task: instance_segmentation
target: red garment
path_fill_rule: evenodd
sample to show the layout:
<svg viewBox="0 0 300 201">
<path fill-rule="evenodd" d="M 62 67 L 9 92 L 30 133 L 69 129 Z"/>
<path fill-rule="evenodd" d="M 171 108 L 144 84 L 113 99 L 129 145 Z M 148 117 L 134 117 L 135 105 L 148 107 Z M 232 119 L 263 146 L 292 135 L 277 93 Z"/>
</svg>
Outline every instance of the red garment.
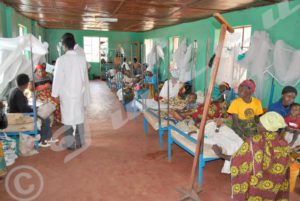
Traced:
<svg viewBox="0 0 300 201">
<path fill-rule="evenodd" d="M 46 69 L 45 66 L 41 65 L 37 65 L 36 67 L 36 71 L 37 69 L 41 69 L 45 70 Z"/>
<path fill-rule="evenodd" d="M 217 103 L 212 103 L 209 107 L 209 111 L 207 116 L 207 120 L 213 119 L 215 118 L 219 118 L 222 113 L 221 111 L 221 107 L 220 103 L 216 102 Z M 192 117 L 196 123 L 201 122 L 202 117 L 203 115 L 204 105 L 202 104 L 200 105 L 199 105 L 196 112 L 192 114 Z"/>
<path fill-rule="evenodd" d="M 290 115 L 289 114 L 286 118 L 285 116 L 285 121 L 288 127 L 289 128 L 293 129 L 300 130 L 300 116 L 296 118 L 294 118 Z"/>
</svg>

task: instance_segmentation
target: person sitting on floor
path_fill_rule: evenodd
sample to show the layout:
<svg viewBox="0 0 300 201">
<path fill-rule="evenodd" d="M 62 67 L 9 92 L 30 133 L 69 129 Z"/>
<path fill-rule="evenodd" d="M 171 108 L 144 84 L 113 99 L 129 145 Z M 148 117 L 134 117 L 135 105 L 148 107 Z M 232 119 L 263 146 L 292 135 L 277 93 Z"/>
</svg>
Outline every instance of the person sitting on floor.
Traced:
<svg viewBox="0 0 300 201">
<path fill-rule="evenodd" d="M 16 80 L 17 82 L 17 87 L 11 90 L 8 99 L 8 112 L 11 113 L 32 113 L 33 109 L 28 105 L 28 101 L 23 92 L 27 88 L 29 83 L 29 79 L 28 75 L 24 74 L 19 74 L 21 75 L 18 75 Z M 40 119 L 42 120 L 41 131 L 40 129 L 41 134 L 41 138 L 39 146 L 44 147 L 49 147 L 50 145 L 47 141 L 47 140 L 51 140 L 52 136 L 52 131 L 50 125 L 51 122 L 49 118 L 45 119 Z"/>
<path fill-rule="evenodd" d="M 287 142 L 283 138 L 278 131 L 286 126 L 285 122 L 282 116 L 275 112 L 269 112 L 260 117 L 257 127 L 257 134 L 252 136 L 248 136 L 237 152 L 231 157 L 231 186 L 232 198 L 237 201 L 252 200 L 262 200 L 260 201 L 270 200 L 277 201 L 282 200 L 289 201 L 289 175 L 290 153 L 290 149 Z"/>
<path fill-rule="evenodd" d="M 286 86 L 282 91 L 282 97 L 275 103 L 269 106 L 268 111 L 272 111 L 276 112 L 280 114 L 285 118 L 290 112 L 290 106 L 294 101 L 297 95 L 297 91 L 294 87 L 290 86 Z"/>
<path fill-rule="evenodd" d="M 287 125 L 287 131 L 285 135 L 285 138 L 289 144 L 290 147 L 292 148 L 300 146 L 300 140 L 299 136 L 300 132 L 300 104 L 296 103 L 293 103 L 290 107 L 291 111 L 289 116 L 285 117 L 285 121 Z"/>
<path fill-rule="evenodd" d="M 263 110 L 262 106 L 261 101 L 253 97 L 252 94 L 254 93 L 256 86 L 253 80 L 244 80 L 239 86 L 238 90 L 239 98 L 233 100 L 227 112 L 232 115 L 233 121 L 232 129 L 243 139 L 244 139 L 250 135 L 256 134 L 257 130 L 257 125 L 258 117 L 263 114 Z"/>
</svg>

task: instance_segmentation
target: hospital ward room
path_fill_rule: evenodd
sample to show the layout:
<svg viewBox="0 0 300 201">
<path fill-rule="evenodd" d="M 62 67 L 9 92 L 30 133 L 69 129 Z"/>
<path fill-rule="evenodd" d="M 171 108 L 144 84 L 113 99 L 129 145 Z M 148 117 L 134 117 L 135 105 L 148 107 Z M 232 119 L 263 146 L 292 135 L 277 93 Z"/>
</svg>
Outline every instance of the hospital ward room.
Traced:
<svg viewBox="0 0 300 201">
<path fill-rule="evenodd" d="M 300 201 L 300 0 L 51 0 L 0 0 L 0 201 Z"/>
</svg>

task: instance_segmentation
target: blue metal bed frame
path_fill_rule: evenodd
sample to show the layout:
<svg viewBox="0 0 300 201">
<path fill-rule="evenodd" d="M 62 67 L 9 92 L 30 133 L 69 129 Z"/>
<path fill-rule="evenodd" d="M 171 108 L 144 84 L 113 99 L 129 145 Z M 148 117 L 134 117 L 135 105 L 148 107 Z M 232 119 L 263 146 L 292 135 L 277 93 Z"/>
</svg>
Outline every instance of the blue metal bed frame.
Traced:
<svg viewBox="0 0 300 201">
<path fill-rule="evenodd" d="M 145 116 L 144 117 L 144 112 L 146 111 L 148 112 L 157 119 L 159 119 L 158 115 L 154 113 L 154 112 L 147 108 L 145 109 L 142 110 L 144 111 L 139 111 L 143 113 L 143 122 L 144 134 L 147 135 L 148 133 L 148 122 Z M 159 127 L 158 125 L 159 142 L 161 148 L 163 148 L 163 136 L 166 130 L 167 131 L 168 131 L 168 127 L 162 127 L 158 120 Z M 144 108 L 144 105 L 141 100 L 142 99 L 136 99 L 135 97 L 134 104 L 134 120 L 136 123 L 137 114 L 138 110 L 139 110 L 136 104 L 136 102 L 140 103 L 143 107 Z"/>
<path fill-rule="evenodd" d="M 36 99 L 34 94 L 33 108 L 33 112 L 31 113 L 22 113 L 22 114 L 33 117 L 34 121 L 34 130 L 29 131 L 17 132 L 1 132 L 0 130 L 0 135 L 6 134 L 8 136 L 16 136 L 20 134 L 20 133 L 30 135 L 34 135 L 34 136 L 38 134 L 37 121 L 37 116 L 36 105 L 36 101 L 35 101 Z M 35 144 L 37 151 L 39 147 L 38 145 L 40 143 L 37 141 L 36 140 Z"/>
<path fill-rule="evenodd" d="M 174 126 L 170 124 L 168 128 L 168 160 L 171 161 L 172 153 L 172 147 L 173 143 L 177 144 L 178 146 L 193 156 L 196 154 L 190 150 L 186 147 L 180 142 L 174 138 L 172 137 L 171 132 L 172 130 L 183 136 L 190 141 L 196 145 L 197 142 L 198 141 L 188 135 L 184 132 Z M 206 162 L 217 160 L 221 159 L 219 158 L 204 158 L 203 150 L 203 146 L 202 145 L 202 149 L 199 157 L 200 157 L 198 168 L 198 183 L 200 187 L 203 183 L 203 170 L 206 164 Z M 203 145 L 203 140 L 204 141 L 203 139 L 202 143 Z"/>
</svg>

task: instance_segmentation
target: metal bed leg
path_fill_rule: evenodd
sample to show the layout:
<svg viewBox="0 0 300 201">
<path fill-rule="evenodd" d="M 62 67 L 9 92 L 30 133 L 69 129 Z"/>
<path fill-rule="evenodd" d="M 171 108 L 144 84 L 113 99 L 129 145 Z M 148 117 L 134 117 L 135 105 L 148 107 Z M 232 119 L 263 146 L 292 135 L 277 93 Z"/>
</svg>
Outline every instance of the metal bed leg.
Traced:
<svg viewBox="0 0 300 201">
<path fill-rule="evenodd" d="M 137 111 L 135 99 L 134 101 L 133 99 L 134 103 L 134 107 L 133 105 L 134 109 L 134 123 L 136 123 L 137 115 Z"/>
<path fill-rule="evenodd" d="M 164 132 L 162 128 L 159 128 L 159 142 L 161 150 L 163 147 L 163 132 Z"/>
<path fill-rule="evenodd" d="M 143 118 L 144 132 L 146 136 L 148 133 L 148 127 L 147 120 L 144 116 Z"/>
<path fill-rule="evenodd" d="M 168 161 L 171 161 L 172 153 L 172 145 L 173 143 L 171 135 L 171 132 L 168 128 Z"/>
<path fill-rule="evenodd" d="M 198 186 L 202 186 L 203 180 L 203 169 L 205 165 L 203 154 L 200 154 L 199 164 L 198 166 L 199 170 L 198 175 Z"/>
</svg>

